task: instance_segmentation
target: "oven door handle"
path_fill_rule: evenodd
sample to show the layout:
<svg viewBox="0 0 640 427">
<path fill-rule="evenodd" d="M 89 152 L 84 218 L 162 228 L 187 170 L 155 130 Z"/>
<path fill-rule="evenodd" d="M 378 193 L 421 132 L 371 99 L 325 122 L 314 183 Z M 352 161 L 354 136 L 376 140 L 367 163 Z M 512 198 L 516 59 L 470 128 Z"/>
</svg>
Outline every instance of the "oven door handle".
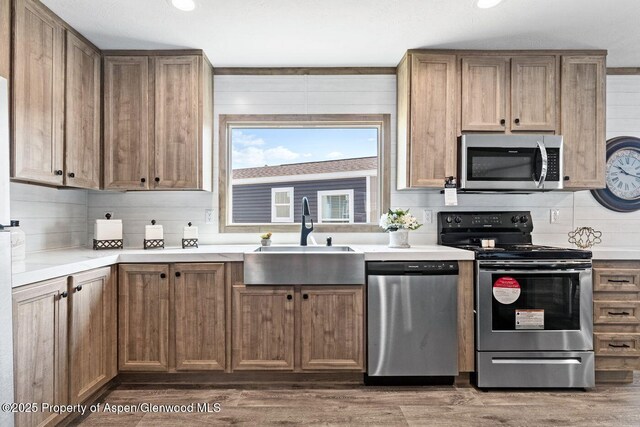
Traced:
<svg viewBox="0 0 640 427">
<path fill-rule="evenodd" d="M 541 154 L 542 163 L 539 180 L 536 180 L 536 175 L 535 171 L 532 177 L 535 183 L 537 188 L 541 188 L 543 185 L 546 179 L 548 167 L 548 156 L 547 152 L 546 147 L 543 141 L 536 141 Z"/>
<path fill-rule="evenodd" d="M 479 266 L 479 271 L 506 272 L 510 273 L 517 272 L 527 272 L 538 271 L 542 272 L 555 271 L 560 271 L 570 273 L 575 272 L 579 273 L 593 268 L 590 263 L 560 263 L 538 264 L 502 264 L 504 263 L 488 264 L 484 263 Z"/>
</svg>

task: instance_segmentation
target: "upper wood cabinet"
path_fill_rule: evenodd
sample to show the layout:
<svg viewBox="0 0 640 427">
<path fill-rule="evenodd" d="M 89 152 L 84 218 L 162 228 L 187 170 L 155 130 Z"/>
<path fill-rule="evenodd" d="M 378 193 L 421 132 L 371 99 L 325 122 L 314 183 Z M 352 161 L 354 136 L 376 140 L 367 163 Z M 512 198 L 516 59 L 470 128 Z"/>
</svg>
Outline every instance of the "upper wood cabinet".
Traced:
<svg viewBox="0 0 640 427">
<path fill-rule="evenodd" d="M 12 178 L 54 185 L 62 185 L 64 180 L 63 171 L 64 79 L 64 28 L 39 2 L 28 0 L 15 0 L 14 5 L 14 28 L 12 90 Z"/>
<path fill-rule="evenodd" d="M 84 401 L 115 377 L 117 373 L 117 285 L 112 277 L 112 267 L 107 267 L 71 276 L 69 295 L 69 302 L 70 306 L 68 335 L 69 351 L 69 395 L 70 403 L 76 404 Z"/>
<path fill-rule="evenodd" d="M 398 189 L 409 188 L 438 188 L 444 186 L 445 177 L 456 175 L 456 124 L 457 118 L 456 109 L 457 101 L 456 56 L 440 54 L 407 54 L 398 67 L 397 72 L 398 131 L 397 152 L 398 160 L 397 183 Z"/>
<path fill-rule="evenodd" d="M 148 58 L 144 56 L 125 57 L 121 56 L 105 56 L 104 61 L 104 178 L 104 189 L 149 189 L 150 155 L 151 148 L 149 130 L 149 90 Z"/>
<path fill-rule="evenodd" d="M 556 131 L 556 56 L 517 56 L 511 57 L 478 55 L 462 57 L 461 77 L 462 81 L 461 131 Z"/>
<path fill-rule="evenodd" d="M 195 189 L 212 190 L 212 180 L 213 80 L 211 65 L 203 54 L 163 55 L 160 50 L 143 56 L 107 55 L 104 60 L 105 88 L 104 95 L 105 189 L 143 190 L 156 189 Z"/>
<path fill-rule="evenodd" d="M 606 139 L 606 119 L 605 115 L 606 101 L 606 68 L 604 56 L 564 56 L 562 60 L 561 83 L 561 132 L 564 143 L 564 160 L 565 188 L 572 189 L 605 188 Z"/>
<path fill-rule="evenodd" d="M 101 57 L 100 52 L 70 32 L 66 32 L 66 40 L 65 131 L 65 184 L 76 187 L 100 189 L 101 155 Z"/>
<path fill-rule="evenodd" d="M 10 73 L 10 61 L 11 39 L 11 0 L 0 0 L 0 76 L 9 79 Z"/>
<path fill-rule="evenodd" d="M 68 404 L 67 328 L 67 317 L 68 301 L 67 278 L 65 277 L 40 283 L 13 291 L 13 319 L 14 373 L 15 402 L 31 403 Z M 58 424 L 63 417 L 54 412 L 40 411 L 21 411 L 16 413 L 15 421 L 17 426 L 45 426 Z"/>
</svg>

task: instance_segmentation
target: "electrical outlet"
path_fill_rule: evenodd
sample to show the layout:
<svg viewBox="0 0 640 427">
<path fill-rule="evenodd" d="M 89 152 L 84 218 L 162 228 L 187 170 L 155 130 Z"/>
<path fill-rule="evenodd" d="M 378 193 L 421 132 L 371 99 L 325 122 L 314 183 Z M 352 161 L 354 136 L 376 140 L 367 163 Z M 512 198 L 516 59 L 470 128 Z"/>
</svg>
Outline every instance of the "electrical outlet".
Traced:
<svg viewBox="0 0 640 427">
<path fill-rule="evenodd" d="M 555 223 L 559 222 L 560 216 L 560 210 L 558 209 L 551 209 L 550 212 L 550 223 Z"/>
<path fill-rule="evenodd" d="M 106 218 L 107 215 L 110 215 L 110 218 L 115 218 L 114 216 L 114 212 L 112 211 L 104 211 L 103 214 L 103 218 Z"/>
<path fill-rule="evenodd" d="M 214 210 L 212 209 L 205 209 L 205 223 L 208 224 L 213 224 L 214 220 Z"/>
<path fill-rule="evenodd" d="M 433 220 L 433 212 L 432 210 L 424 209 L 423 212 L 423 223 L 426 224 L 431 224 Z"/>
</svg>

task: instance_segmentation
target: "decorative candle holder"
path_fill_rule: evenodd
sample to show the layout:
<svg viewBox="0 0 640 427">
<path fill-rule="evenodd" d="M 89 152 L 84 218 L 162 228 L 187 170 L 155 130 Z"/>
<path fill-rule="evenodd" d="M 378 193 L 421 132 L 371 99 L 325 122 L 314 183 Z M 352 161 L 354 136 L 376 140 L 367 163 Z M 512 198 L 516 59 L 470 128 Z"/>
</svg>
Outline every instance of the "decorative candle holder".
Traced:
<svg viewBox="0 0 640 427">
<path fill-rule="evenodd" d="M 182 247 L 183 249 L 190 248 L 198 248 L 198 227 L 192 227 L 192 223 L 188 221 L 188 225 L 183 229 Z"/>
<path fill-rule="evenodd" d="M 117 239 L 93 239 L 93 249 L 96 250 L 123 249 L 123 238 Z M 122 236 L 122 227 L 120 222 L 119 230 L 114 233 L 108 233 L 110 234 L 114 234 Z M 99 229 L 97 223 L 101 221 L 96 221 L 96 226 L 93 233 L 99 234 Z M 107 220 L 111 220 L 111 214 L 107 213 L 105 216 Z"/>
<path fill-rule="evenodd" d="M 145 236 L 143 248 L 145 249 L 164 249 L 164 244 L 163 231 L 162 226 L 155 227 L 157 221 L 153 220 L 151 222 L 151 226 L 147 225 L 145 228 Z M 157 237 L 153 235 L 158 235 L 163 238 L 151 238 L 147 239 L 146 237 Z"/>
</svg>

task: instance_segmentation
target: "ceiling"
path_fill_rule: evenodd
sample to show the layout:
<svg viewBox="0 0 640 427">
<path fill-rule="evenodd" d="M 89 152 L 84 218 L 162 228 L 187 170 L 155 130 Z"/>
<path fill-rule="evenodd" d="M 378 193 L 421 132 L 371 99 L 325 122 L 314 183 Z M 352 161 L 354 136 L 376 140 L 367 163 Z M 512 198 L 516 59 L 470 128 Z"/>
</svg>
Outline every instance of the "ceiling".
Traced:
<svg viewBox="0 0 640 427">
<path fill-rule="evenodd" d="M 605 49 L 609 50 L 608 67 L 640 67 L 640 0 L 506 0 L 493 9 L 478 9 L 473 0 L 196 0 L 197 6 L 194 12 L 181 12 L 163 0 L 41 0 L 50 8 L 99 47 L 105 49 L 202 48 L 216 67 L 339 66 L 395 66 L 408 48 L 527 49 Z"/>
</svg>

